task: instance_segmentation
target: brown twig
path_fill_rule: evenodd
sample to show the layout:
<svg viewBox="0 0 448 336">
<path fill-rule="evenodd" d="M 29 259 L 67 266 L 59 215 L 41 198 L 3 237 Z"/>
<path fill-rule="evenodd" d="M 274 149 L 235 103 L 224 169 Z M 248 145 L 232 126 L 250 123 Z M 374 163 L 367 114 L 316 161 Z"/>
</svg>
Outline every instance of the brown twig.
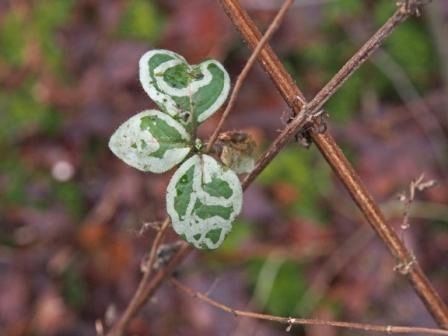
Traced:
<svg viewBox="0 0 448 336">
<path fill-rule="evenodd" d="M 136 291 L 126 309 L 114 326 L 107 335 L 113 336 L 114 335 L 122 335 L 127 325 L 132 317 L 133 317 L 140 307 L 142 300 L 144 303 L 146 299 L 145 295 L 147 283 L 148 283 L 151 275 L 154 263 L 156 258 L 158 246 L 159 246 L 170 223 L 169 218 L 166 218 L 162 224 L 153 242 L 148 258 L 141 268 L 143 271 L 143 276 Z"/>
<path fill-rule="evenodd" d="M 343 66 L 317 94 L 307 106 L 310 113 L 315 113 L 315 111 L 319 111 L 328 100 L 348 79 L 351 75 L 355 73 L 364 62 L 369 59 L 372 54 L 380 48 L 384 41 L 394 30 L 397 26 L 408 18 L 412 14 L 410 11 L 406 11 L 399 7 L 389 19 L 375 33 Z"/>
<path fill-rule="evenodd" d="M 265 45 L 274 33 L 278 28 L 286 13 L 293 1 L 291 0 L 285 0 L 280 9 L 266 31 L 253 51 L 245 64 L 236 81 L 233 89 L 228 103 L 220 119 L 218 124 L 209 140 L 206 148 L 206 152 L 209 152 L 214 144 L 229 113 L 234 106 L 236 99 L 241 87 L 249 72 L 256 60 L 260 52 Z"/>
<path fill-rule="evenodd" d="M 176 288 L 190 296 L 198 299 L 214 307 L 238 317 L 243 317 L 276 322 L 287 325 L 287 330 L 290 331 L 293 325 L 329 326 L 353 330 L 358 330 L 391 334 L 408 334 L 413 333 L 439 335 L 448 335 L 448 330 L 446 330 L 431 328 L 400 326 L 385 325 L 375 325 L 369 324 L 338 321 L 333 321 L 314 319 L 283 317 L 234 309 L 209 297 L 186 286 L 176 279 L 171 277 L 171 282 Z"/>
<path fill-rule="evenodd" d="M 370 59 L 371 63 L 373 64 L 388 78 L 403 102 L 413 117 L 427 139 L 432 150 L 434 157 L 438 164 L 440 172 L 444 173 L 446 160 L 445 156 L 446 148 L 443 144 L 445 135 L 443 128 L 438 119 L 420 94 L 401 65 L 388 53 L 383 49 L 379 49 Z M 364 29 L 365 20 L 363 20 L 363 24 L 359 24 L 355 26 L 348 26 L 344 27 L 348 35 L 355 41 L 360 40 L 367 34 L 365 27 Z"/>
<path fill-rule="evenodd" d="M 332 137 L 326 133 L 311 133 L 312 138 L 318 148 L 349 192 L 352 198 L 360 209 L 369 223 L 383 241 L 398 262 L 399 267 L 406 270 L 406 275 L 411 282 L 416 292 L 422 299 L 428 310 L 441 327 L 448 328 L 448 309 L 428 280 L 412 254 L 408 250 L 396 233 L 386 222 L 381 211 L 345 156 Z M 331 84 L 325 86 L 317 96 L 310 104 L 306 104 L 302 94 L 276 55 L 269 46 L 266 46 L 260 54 L 260 62 L 288 104 L 297 115 L 293 120 L 277 138 L 256 166 L 253 172 L 244 180 L 243 185 L 247 186 L 277 154 L 281 149 L 296 133 L 321 107 L 320 100 L 326 101 L 342 84 L 379 46 L 379 42 L 384 40 L 400 22 L 411 15 L 413 11 L 405 9 L 406 4 L 402 4 L 392 17 L 379 30 L 367 43 L 368 47 L 363 47 L 349 61 L 330 82 Z M 260 39 L 260 33 L 254 23 L 236 0 L 221 0 L 222 5 L 235 26 L 250 46 L 254 48 Z"/>
<path fill-rule="evenodd" d="M 409 252 L 404 244 L 397 234 L 386 222 L 384 216 L 381 211 L 340 149 L 328 134 L 313 134 L 313 139 L 318 147 L 343 183 L 348 190 L 352 198 L 361 210 L 365 217 L 388 248 L 392 254 L 398 261 L 398 269 L 406 270 L 405 274 L 411 282 L 416 292 L 422 299 L 428 310 L 441 327 L 448 328 L 448 312 L 446 307 L 416 261 L 414 256 Z"/>
<path fill-rule="evenodd" d="M 121 317 L 114 325 L 107 335 L 110 336 L 118 336 L 123 334 L 127 325 L 131 319 L 157 288 L 164 279 L 171 274 L 171 273 L 178 264 L 192 249 L 188 244 L 183 243 L 178 252 L 174 256 L 168 265 L 157 272 L 155 276 L 150 279 L 150 275 L 159 243 L 163 237 L 163 233 L 170 223 L 168 217 L 162 225 L 162 227 L 155 239 L 148 259 L 146 264 L 143 268 L 144 274 L 134 295 Z M 250 69 L 254 63 L 260 51 L 275 31 L 292 3 L 292 0 L 286 0 L 269 26 L 260 42 L 260 46 L 256 46 L 249 59 L 239 76 L 234 88 L 229 102 L 226 109 L 223 114 L 216 130 L 209 141 L 206 151 L 209 151 L 219 133 L 221 127 L 234 104 L 236 97 L 241 86 Z"/>
<path fill-rule="evenodd" d="M 182 241 L 182 243 L 178 251 L 172 258 L 168 264 L 159 271 L 153 275 L 153 276 L 149 282 L 147 278 L 145 283 L 142 278 L 141 285 L 143 282 L 145 286 L 144 289 L 138 297 L 127 322 L 130 320 L 147 301 L 150 296 L 152 295 L 162 282 L 165 279 L 171 275 L 174 270 L 179 264 L 189 253 L 193 251 L 193 247 L 185 242 Z M 121 333 L 111 334 L 109 335 L 122 335 L 124 331 L 124 327 L 121 331 Z"/>
<path fill-rule="evenodd" d="M 328 161 L 333 167 L 368 220 L 392 252 L 400 261 L 412 266 L 409 270 L 408 276 L 413 284 L 416 291 L 422 298 L 431 313 L 441 326 L 448 327 L 448 316 L 447 309 L 417 264 L 412 263 L 413 259 L 391 228 L 387 226 L 381 213 L 344 156 L 331 137 L 326 134 L 313 134 L 313 139 Z M 262 65 L 271 78 L 286 101 L 297 115 L 274 142 L 254 170 L 242 183 L 245 189 L 282 148 L 310 118 L 310 113 L 306 106 L 305 98 L 270 47 L 266 45 L 260 52 L 259 58 Z M 255 25 L 236 0 L 221 0 L 226 11 L 236 27 L 252 48 L 256 48 L 261 39 L 261 35 Z M 185 243 L 168 265 L 156 273 L 149 282 L 145 284 L 145 290 L 134 310 L 132 316 L 155 291 L 174 269 L 192 249 Z M 333 93 L 342 85 L 343 81 L 332 88 Z M 111 333 L 108 335 L 120 335 L 120 333 Z M 359 65 L 365 60 L 360 59 Z M 346 76 L 354 72 L 349 71 Z M 318 111 L 310 111 L 317 114 Z"/>
<path fill-rule="evenodd" d="M 262 65 L 267 73 L 274 82 L 285 100 L 295 113 L 295 117 L 274 141 L 253 170 L 245 179 L 245 183 L 250 183 L 272 160 L 276 155 L 293 137 L 302 128 L 306 122 L 311 120 L 314 115 L 318 114 L 322 107 L 328 100 L 363 63 L 380 47 L 384 41 L 398 25 L 411 15 L 409 11 L 404 11 L 401 6 L 387 21 L 361 48 L 316 95 L 308 104 L 305 98 L 270 47 L 266 47 L 260 57 Z M 238 4 L 236 0 L 229 1 L 221 0 L 230 17 L 251 48 L 256 45 L 260 34 L 258 30 L 251 20 Z"/>
</svg>

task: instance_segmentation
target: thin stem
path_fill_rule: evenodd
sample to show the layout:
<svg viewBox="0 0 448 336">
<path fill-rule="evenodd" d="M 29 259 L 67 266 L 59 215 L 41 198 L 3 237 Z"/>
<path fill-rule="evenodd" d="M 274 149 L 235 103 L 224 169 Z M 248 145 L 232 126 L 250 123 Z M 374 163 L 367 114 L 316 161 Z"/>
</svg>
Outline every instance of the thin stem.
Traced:
<svg viewBox="0 0 448 336">
<path fill-rule="evenodd" d="M 156 257 L 158 248 L 170 223 L 168 216 L 162 224 L 155 238 L 150 251 L 148 258 L 143 267 L 144 274 L 140 282 L 138 287 L 126 309 L 114 326 L 108 334 L 109 336 L 122 335 L 126 327 L 130 320 L 135 314 L 138 310 L 141 304 L 141 302 L 146 300 L 145 295 L 146 290 L 146 286 L 149 281 L 150 277 Z"/>
<path fill-rule="evenodd" d="M 398 260 L 397 270 L 407 277 L 431 314 L 441 327 L 448 328 L 448 309 L 436 291 L 432 286 L 413 256 L 395 232 L 386 222 L 384 216 L 378 206 L 333 138 L 328 134 L 311 133 L 311 135 L 318 148 L 346 188 L 366 219 L 391 252 Z M 305 123 L 318 113 L 322 105 L 320 101 L 326 101 L 359 66 L 366 61 L 398 24 L 411 15 L 416 5 L 420 3 L 413 0 L 411 8 L 406 1 L 366 44 L 368 47 L 363 46 L 334 77 L 316 96 L 308 105 L 300 91 L 291 78 L 272 49 L 266 46 L 260 54 L 260 62 L 288 104 L 297 115 L 294 119 L 276 139 L 256 166 L 253 172 L 247 176 L 243 183 L 246 188 L 300 129 Z M 222 5 L 235 26 L 247 42 L 254 49 L 260 39 L 260 33 L 254 23 L 240 5 L 238 0 L 221 0 Z"/>
<path fill-rule="evenodd" d="M 282 64 L 269 45 L 265 45 L 260 51 L 260 63 L 271 78 L 286 101 L 296 114 L 296 116 L 275 141 L 253 171 L 243 182 L 243 186 L 247 188 L 255 178 L 278 153 L 281 149 L 304 124 L 309 120 L 313 113 L 318 113 L 318 108 L 314 111 L 304 108 L 306 101 L 304 96 Z M 448 327 L 448 314 L 447 309 L 420 269 L 414 264 L 409 270 L 408 275 L 416 291 L 422 298 L 428 309 L 441 326 Z M 138 297 L 137 301 L 130 313 L 126 322 L 137 312 L 162 283 L 193 249 L 185 242 L 173 257 L 168 265 L 157 272 L 151 279 L 143 277 L 139 286 L 144 288 L 138 296 L 134 294 L 133 302 Z M 222 5 L 238 30 L 246 40 L 252 49 L 256 48 L 261 39 L 261 35 L 253 22 L 247 14 L 240 6 L 237 0 L 221 0 Z M 353 198 L 358 199 L 357 203 L 373 227 L 380 232 L 384 231 L 388 234 L 396 235 L 386 224 L 382 215 L 368 193 L 357 193 L 356 190 L 366 190 L 360 183 L 359 177 L 352 183 L 355 187 L 353 195 L 347 180 L 343 182 L 351 193 Z M 313 134 L 313 139 L 324 154 L 328 154 L 326 157 L 330 164 L 334 164 L 335 171 L 354 171 L 340 151 L 336 156 L 346 160 L 342 164 L 331 158 L 330 152 L 326 153 L 324 147 L 329 146 L 339 149 L 332 138 L 328 135 Z M 394 255 L 403 255 L 394 253 L 396 247 L 394 238 L 392 240 L 393 244 L 389 244 L 389 240 L 380 235 Z M 376 216 L 377 221 L 372 222 L 373 214 L 364 209 L 362 205 L 366 205 L 371 209 L 376 209 L 380 216 Z M 336 80 L 337 85 L 332 85 L 331 90 L 327 88 L 327 92 L 335 92 L 342 84 L 344 80 Z M 123 335 L 125 325 L 119 331 L 112 334 L 112 330 L 108 335 Z M 349 68 L 345 76 L 351 75 L 356 69 Z M 320 106 L 320 102 L 314 98 L 315 106 Z M 323 100 L 328 99 L 327 94 L 322 94 Z M 409 260 L 404 257 L 398 260 Z M 382 37 L 384 39 L 391 31 Z"/>
<path fill-rule="evenodd" d="M 430 313 L 442 328 L 448 328 L 448 311 L 446 306 L 427 278 L 413 255 L 406 247 L 395 231 L 388 225 L 382 212 L 345 156 L 329 134 L 323 134 L 313 133 L 312 138 L 316 145 L 342 182 L 357 205 L 369 223 L 387 247 L 391 253 L 397 260 L 396 270 L 408 278 L 416 292 L 420 297 Z"/>
<path fill-rule="evenodd" d="M 266 53 L 261 54 L 261 63 L 270 77 L 276 84 L 278 89 L 295 113 L 295 117 L 274 141 L 249 175 L 245 179 L 244 184 L 250 184 L 259 174 L 272 160 L 277 154 L 310 119 L 320 111 L 322 107 L 328 100 L 363 63 L 381 46 L 384 41 L 393 31 L 396 27 L 411 15 L 411 11 L 404 11 L 401 6 L 386 22 L 360 49 L 338 72 L 316 95 L 308 104 L 304 97 L 282 65 L 275 54 L 270 48 L 266 49 Z M 242 8 L 238 8 L 237 1 L 229 1 L 221 0 L 233 22 L 251 47 L 257 44 L 259 34 L 258 30 L 251 20 L 246 14 Z"/>
<path fill-rule="evenodd" d="M 174 269 L 183 259 L 187 254 L 193 250 L 188 244 L 184 243 L 179 250 L 174 256 L 168 265 L 157 273 L 154 277 L 150 278 L 150 274 L 154 260 L 158 243 L 162 240 L 161 232 L 164 232 L 169 224 L 169 220 L 167 217 L 162 226 L 163 229 L 155 238 L 148 262 L 145 268 L 145 272 L 133 297 L 122 315 L 107 335 L 110 336 L 118 336 L 123 335 L 126 327 L 130 320 L 138 311 L 166 277 L 169 276 Z M 214 133 L 210 139 L 206 151 L 208 152 L 215 141 L 221 127 L 234 104 L 238 92 L 251 67 L 254 63 L 260 51 L 281 23 L 283 18 L 293 1 L 291 0 L 286 0 L 266 31 L 265 36 L 259 41 L 260 45 L 256 46 L 254 50 L 239 76 L 234 88 L 229 102 Z"/>
<path fill-rule="evenodd" d="M 406 20 L 412 13 L 403 9 L 401 6 L 394 13 L 375 33 L 343 66 L 331 79 L 316 95 L 308 105 L 308 109 L 312 114 L 315 111 L 319 111 L 328 100 L 359 68 L 363 64 L 371 57 L 373 53 L 379 49 L 387 37 L 391 35 L 391 34 L 398 25 Z"/>
<path fill-rule="evenodd" d="M 231 110 L 234 106 L 239 92 L 241 87 L 249 72 L 256 60 L 260 52 L 265 45 L 274 33 L 278 28 L 293 1 L 294 0 L 285 0 L 280 9 L 271 23 L 263 36 L 253 51 L 238 77 L 236 81 L 230 97 L 229 102 L 226 107 L 216 128 L 209 140 L 206 148 L 206 152 L 210 151 L 217 138 L 222 127 Z"/>
<path fill-rule="evenodd" d="M 353 330 L 358 330 L 391 334 L 408 334 L 413 333 L 439 335 L 448 335 L 448 330 L 437 329 L 433 328 L 416 327 L 384 325 L 377 325 L 360 323 L 356 323 L 340 321 L 330 321 L 326 320 L 284 317 L 276 316 L 267 314 L 263 314 L 247 311 L 234 309 L 205 295 L 186 286 L 176 279 L 172 277 L 171 282 L 176 288 L 190 296 L 221 310 L 236 316 L 270 321 L 284 324 L 288 326 L 287 330 L 289 331 L 293 325 L 329 326 Z"/>
</svg>

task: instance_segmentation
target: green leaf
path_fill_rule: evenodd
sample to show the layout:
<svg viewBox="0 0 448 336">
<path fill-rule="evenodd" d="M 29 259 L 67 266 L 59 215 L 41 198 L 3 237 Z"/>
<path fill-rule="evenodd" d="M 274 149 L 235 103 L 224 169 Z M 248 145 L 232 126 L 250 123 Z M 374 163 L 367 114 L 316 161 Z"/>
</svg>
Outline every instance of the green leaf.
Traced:
<svg viewBox="0 0 448 336">
<path fill-rule="evenodd" d="M 109 147 L 115 155 L 129 165 L 142 171 L 148 172 L 161 173 L 167 171 L 180 162 L 187 156 L 191 148 L 189 135 L 181 124 L 168 115 L 156 110 L 146 110 L 132 117 L 120 126 L 111 137 L 109 143 Z"/>
<path fill-rule="evenodd" d="M 8 64 L 15 66 L 21 65 L 24 61 L 25 55 L 26 37 L 23 33 L 24 29 L 24 18 L 16 11 L 11 11 L 2 15 L 2 21 L 0 27 L 0 59 Z"/>
<path fill-rule="evenodd" d="M 160 109 L 185 124 L 190 124 L 193 116 L 197 124 L 203 122 L 219 109 L 227 98 L 230 87 L 229 75 L 221 64 L 214 60 L 208 60 L 196 65 L 189 65 L 181 55 L 167 50 L 158 49 L 149 51 L 142 56 L 139 62 L 141 84 L 147 93 L 158 105 Z"/>
<path fill-rule="evenodd" d="M 266 259 L 255 259 L 250 261 L 248 265 L 248 274 L 250 281 L 254 283 L 255 290 L 253 295 L 256 302 L 264 307 L 271 314 L 283 316 L 295 316 L 298 312 L 302 312 L 306 309 L 301 306 L 302 302 L 298 302 L 298 298 L 302 297 L 308 287 L 308 283 L 303 270 L 303 266 L 294 261 L 288 260 L 281 257 L 272 256 Z"/>
<path fill-rule="evenodd" d="M 225 237 L 231 230 L 233 221 L 240 212 L 242 205 L 242 189 L 239 179 L 233 171 L 223 166 L 210 156 L 205 155 L 194 155 L 182 164 L 174 174 L 169 183 L 167 190 L 167 211 L 171 219 L 174 230 L 191 244 L 200 249 L 215 249 L 223 243 Z"/>
<path fill-rule="evenodd" d="M 311 219 L 314 222 L 318 222 L 324 224 L 329 222 L 328 213 L 324 210 L 320 204 L 323 195 L 328 193 L 331 186 L 330 171 L 327 165 L 323 164 L 320 160 L 316 160 L 317 156 L 315 151 L 303 151 L 298 155 L 296 149 L 292 147 L 287 147 L 269 164 L 259 177 L 257 181 L 263 185 L 272 185 L 281 182 L 286 183 L 298 191 L 298 196 L 297 200 L 288 206 L 288 210 L 292 216 L 298 216 Z"/>
<path fill-rule="evenodd" d="M 120 20 L 118 27 L 118 33 L 121 38 L 134 38 L 144 40 L 153 44 L 157 42 L 162 36 L 164 25 L 164 14 L 159 10 L 159 6 L 154 1 L 142 0 L 134 0 L 126 2 L 126 7 Z"/>
<path fill-rule="evenodd" d="M 30 132 L 38 133 L 42 132 L 46 134 L 54 133 L 55 129 L 59 121 L 60 114 L 49 106 L 39 101 L 32 92 L 38 82 L 30 79 L 27 79 L 18 87 L 13 90 L 4 90 L 0 91 L 0 125 L 8 125 L 8 127 L 4 126 L 0 127 L 0 146 L 13 143 Z M 31 114 L 29 111 L 33 111 Z"/>
</svg>

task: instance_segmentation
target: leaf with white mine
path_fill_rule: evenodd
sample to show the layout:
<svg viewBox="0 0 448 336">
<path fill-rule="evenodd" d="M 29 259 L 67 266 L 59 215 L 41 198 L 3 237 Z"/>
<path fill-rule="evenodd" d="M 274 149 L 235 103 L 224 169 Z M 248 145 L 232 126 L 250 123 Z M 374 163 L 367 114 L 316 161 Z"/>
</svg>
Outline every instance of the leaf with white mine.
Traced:
<svg viewBox="0 0 448 336">
<path fill-rule="evenodd" d="M 188 242 L 201 249 L 215 249 L 223 243 L 225 237 L 231 230 L 233 222 L 242 209 L 242 187 L 236 174 L 230 169 L 222 165 L 210 156 L 203 154 L 193 156 L 183 163 L 174 174 L 169 183 L 166 196 L 167 211 L 171 219 L 174 230 Z"/>
<path fill-rule="evenodd" d="M 166 171 L 183 161 L 191 149 L 190 136 L 182 125 L 170 116 L 157 110 L 146 110 L 135 115 L 122 124 L 114 133 L 111 137 L 109 143 L 109 147 L 114 154 L 130 166 L 146 172 L 161 173 Z"/>
<path fill-rule="evenodd" d="M 196 65 L 191 65 L 180 55 L 169 50 L 158 49 L 149 51 L 142 56 L 139 62 L 139 71 L 141 84 L 148 95 L 157 103 L 161 110 L 186 125 L 190 125 L 193 117 L 198 124 L 204 121 L 219 109 L 227 98 L 230 88 L 230 78 L 223 66 L 217 60 L 208 60 Z"/>
</svg>

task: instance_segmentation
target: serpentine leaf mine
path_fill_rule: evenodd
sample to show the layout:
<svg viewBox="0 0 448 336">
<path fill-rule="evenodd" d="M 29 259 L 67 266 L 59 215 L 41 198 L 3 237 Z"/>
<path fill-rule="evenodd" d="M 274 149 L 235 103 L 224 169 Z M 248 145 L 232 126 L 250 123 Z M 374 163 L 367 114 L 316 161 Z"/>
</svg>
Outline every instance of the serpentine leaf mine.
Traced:
<svg viewBox="0 0 448 336">
<path fill-rule="evenodd" d="M 146 110 L 135 115 L 122 124 L 111 137 L 109 143 L 109 147 L 115 155 L 129 165 L 142 171 L 148 172 L 159 173 L 165 172 L 177 164 L 183 161 L 191 149 L 190 140 L 190 136 L 182 125 L 170 116 L 157 110 Z"/>
<path fill-rule="evenodd" d="M 168 50 L 158 49 L 146 52 L 141 58 L 139 64 L 140 81 L 144 89 L 151 99 L 155 101 L 161 110 L 186 125 L 190 125 L 193 117 L 197 125 L 203 122 L 219 109 L 227 98 L 230 88 L 230 79 L 228 73 L 218 61 L 208 60 L 196 65 L 189 65 L 181 55 Z"/>
<path fill-rule="evenodd" d="M 232 227 L 232 223 L 241 210 L 242 204 L 242 190 L 240 182 L 236 174 L 230 169 L 222 165 L 210 156 L 204 154 L 193 156 L 184 162 L 174 174 L 169 183 L 166 197 L 167 211 L 171 219 L 174 230 L 188 242 L 201 249 L 214 249 L 220 246 Z"/>
<path fill-rule="evenodd" d="M 243 144 L 239 137 L 221 137 L 222 146 L 221 159 L 228 167 L 220 163 L 210 156 L 201 153 L 204 146 L 196 136 L 196 127 L 220 108 L 227 98 L 230 88 L 229 76 L 221 64 L 214 60 L 208 60 L 196 65 L 189 65 L 182 56 L 167 50 L 151 50 L 144 54 L 139 61 L 140 81 L 147 94 L 154 100 L 161 110 L 145 110 L 130 118 L 119 127 L 110 138 L 109 147 L 113 153 L 127 164 L 144 172 L 163 173 L 178 164 L 182 163 L 170 180 L 166 195 L 167 211 L 175 231 L 191 244 L 200 249 L 214 249 L 220 246 L 231 229 L 234 220 L 241 210 L 242 204 L 242 188 L 239 179 L 231 167 L 241 172 L 246 172 L 252 169 L 253 163 L 246 148 L 252 149 L 250 142 Z M 183 162 L 192 151 L 194 155 Z M 238 158 L 244 154 L 242 161 Z"/>
</svg>

